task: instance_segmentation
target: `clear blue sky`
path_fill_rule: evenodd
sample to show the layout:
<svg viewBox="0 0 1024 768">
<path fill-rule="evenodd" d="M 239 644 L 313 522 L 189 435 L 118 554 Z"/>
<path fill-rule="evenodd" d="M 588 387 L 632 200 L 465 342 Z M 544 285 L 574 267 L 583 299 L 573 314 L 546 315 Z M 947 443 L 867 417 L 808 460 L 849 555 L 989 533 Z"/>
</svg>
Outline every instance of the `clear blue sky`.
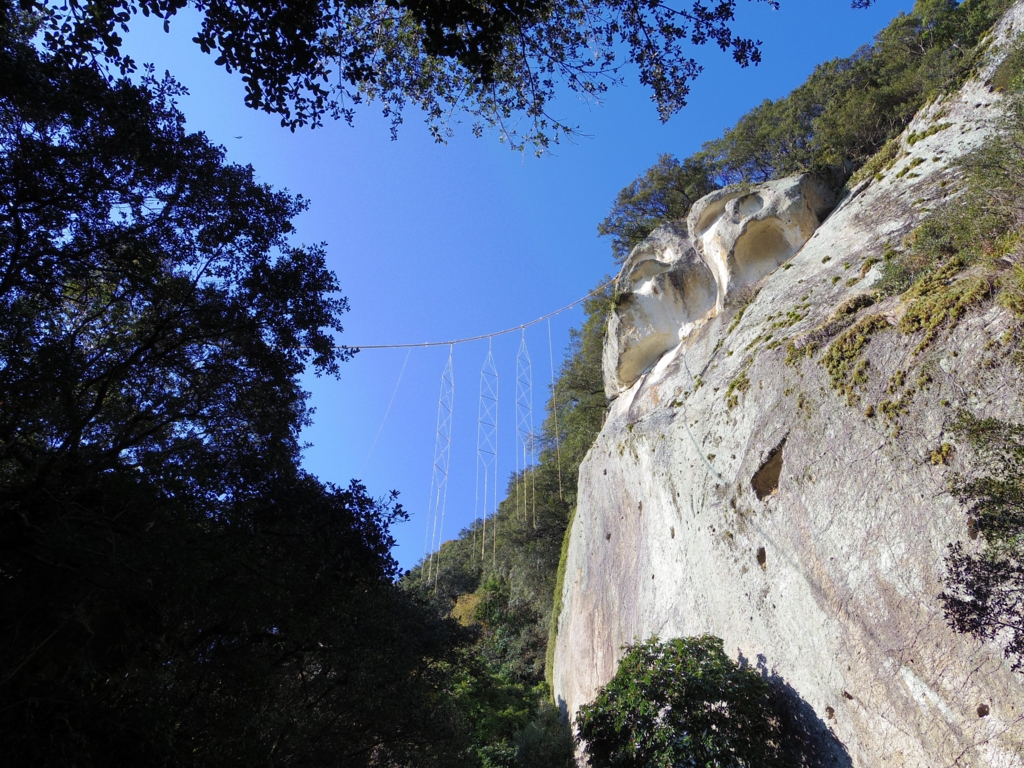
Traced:
<svg viewBox="0 0 1024 768">
<path fill-rule="evenodd" d="M 353 128 L 336 122 L 314 131 L 289 132 L 273 117 L 244 108 L 241 79 L 225 73 L 189 41 L 198 24 L 185 14 L 174 21 L 169 36 L 154 19 L 137 18 L 126 42 L 137 60 L 171 71 L 191 92 L 180 102 L 191 130 L 200 130 L 227 148 L 229 161 L 254 165 L 260 180 L 310 198 L 312 208 L 299 218 L 296 242 L 327 242 L 330 262 L 351 305 L 341 342 L 350 345 L 414 342 L 474 336 L 527 322 L 585 295 L 613 267 L 607 242 L 595 230 L 619 190 L 668 151 L 683 159 L 764 99 L 781 97 L 800 84 L 818 62 L 852 53 L 899 12 L 911 9 L 911 0 L 881 0 L 871 10 L 852 11 L 848 0 L 782 0 L 779 12 L 761 3 L 739 3 L 737 32 L 764 40 L 762 65 L 744 70 L 710 46 L 695 52 L 707 69 L 694 85 L 689 105 L 665 125 L 659 122 L 647 91 L 633 79 L 594 106 L 568 96 L 552 109 L 591 136 L 540 158 L 513 153 L 491 133 L 475 140 L 466 128 L 446 145 L 434 144 L 416 113 L 409 112 L 395 142 L 372 104 L 363 109 Z M 314 425 L 305 431 L 305 466 L 322 479 L 344 485 L 359 476 L 375 496 L 396 488 L 412 519 L 396 528 L 396 558 L 408 569 L 423 555 L 440 377 L 448 352 L 440 349 L 412 350 L 392 407 L 373 452 L 369 454 L 406 358 L 405 350 L 363 351 L 334 379 L 306 378 L 316 412 Z M 452 538 L 474 518 L 477 410 L 480 367 L 488 347 L 482 342 L 456 347 L 454 428 L 444 538 Z M 515 358 L 520 336 L 514 334 L 493 341 L 500 379 L 500 483 L 513 471 Z M 541 424 L 551 375 L 546 323 L 526 331 L 533 363 L 535 424 Z M 579 309 L 551 320 L 556 368 L 568 341 L 568 329 L 583 318 Z"/>
</svg>

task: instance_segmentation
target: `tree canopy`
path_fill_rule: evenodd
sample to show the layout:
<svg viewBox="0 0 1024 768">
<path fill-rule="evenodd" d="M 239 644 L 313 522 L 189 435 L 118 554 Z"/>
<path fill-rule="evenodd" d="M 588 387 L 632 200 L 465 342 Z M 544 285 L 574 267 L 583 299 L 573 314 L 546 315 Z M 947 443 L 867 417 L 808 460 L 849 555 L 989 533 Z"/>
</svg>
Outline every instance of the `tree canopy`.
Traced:
<svg viewBox="0 0 1024 768">
<path fill-rule="evenodd" d="M 781 733 L 770 703 L 768 684 L 755 669 L 741 667 L 724 653 L 722 639 L 707 635 L 660 642 L 657 637 L 626 647 L 615 676 L 598 693 L 593 702 L 581 707 L 577 716 L 579 738 L 592 768 L 671 768 L 684 765 L 703 766 L 710 768 L 764 768 L 780 765 L 779 748 Z"/>
<path fill-rule="evenodd" d="M 485 125 L 496 126 L 513 147 L 534 146 L 539 152 L 560 136 L 576 130 L 550 114 L 548 105 L 560 87 L 590 97 L 621 81 L 623 63 L 635 64 L 664 121 L 685 105 L 690 84 L 703 68 L 691 54 L 693 47 L 711 43 L 730 53 L 741 67 L 760 62 L 760 41 L 733 33 L 737 1 L 678 3 L 661 0 L 509 0 L 497 3 L 475 0 L 302 0 L 282 4 L 232 0 L 23 0 L 20 7 L 42 15 L 45 46 L 52 52 L 78 62 L 100 56 L 128 71 L 136 65 L 121 54 L 122 35 L 143 16 L 161 18 L 166 29 L 180 10 L 191 5 L 203 15 L 194 41 L 220 65 L 243 74 L 247 105 L 279 115 L 286 126 L 319 125 L 325 115 L 352 119 L 356 106 L 366 99 L 378 100 L 396 127 L 408 103 L 421 107 L 436 138 L 444 139 L 458 113 L 470 114 L 479 133 Z M 854 8 L 870 5 L 874 0 L 853 0 Z M 777 7 L 779 0 L 749 0 Z"/>
<path fill-rule="evenodd" d="M 318 246 L 297 248 L 288 240 L 304 201 L 256 182 L 252 168 L 233 165 L 201 134 L 188 133 L 173 102 L 178 86 L 148 77 L 138 87 L 39 53 L 27 29 L 0 32 L 0 354 L 0 735 L 9 765 L 461 764 L 461 725 L 447 701 L 445 666 L 463 641 L 457 625 L 439 618 L 397 587 L 389 525 L 405 516 L 393 497 L 374 499 L 357 483 L 343 489 L 321 483 L 299 468 L 299 431 L 310 416 L 298 377 L 306 365 L 328 374 L 349 355 L 333 345 L 346 304 Z"/>
</svg>

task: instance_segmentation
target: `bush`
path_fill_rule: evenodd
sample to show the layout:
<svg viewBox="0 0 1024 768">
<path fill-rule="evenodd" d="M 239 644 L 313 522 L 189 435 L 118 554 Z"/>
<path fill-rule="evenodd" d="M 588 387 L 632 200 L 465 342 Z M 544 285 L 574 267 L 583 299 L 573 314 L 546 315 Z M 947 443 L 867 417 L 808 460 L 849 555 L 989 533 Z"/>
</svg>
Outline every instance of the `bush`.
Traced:
<svg viewBox="0 0 1024 768">
<path fill-rule="evenodd" d="M 954 432 L 974 448 L 979 466 L 986 467 L 986 473 L 970 478 L 959 476 L 954 479 L 953 492 L 967 508 L 971 538 L 981 537 L 983 544 L 979 551 L 960 542 L 951 545 L 947 560 L 947 588 L 941 596 L 948 622 L 958 631 L 1000 644 L 1015 670 L 1024 669 L 1024 475 L 1024 425 L 1007 423 L 996 419 L 979 419 L 963 413 L 954 425 Z"/>
<path fill-rule="evenodd" d="M 749 766 L 764 768 L 781 765 L 779 746 L 781 737 L 779 723 L 772 713 L 768 684 L 755 670 L 738 665 L 724 653 L 722 639 L 708 635 L 660 642 L 657 637 L 628 647 L 616 674 L 591 704 L 581 707 L 577 717 L 579 739 L 593 768 L 649 768 L 691 765 L 706 768 L 738 768 Z"/>
</svg>

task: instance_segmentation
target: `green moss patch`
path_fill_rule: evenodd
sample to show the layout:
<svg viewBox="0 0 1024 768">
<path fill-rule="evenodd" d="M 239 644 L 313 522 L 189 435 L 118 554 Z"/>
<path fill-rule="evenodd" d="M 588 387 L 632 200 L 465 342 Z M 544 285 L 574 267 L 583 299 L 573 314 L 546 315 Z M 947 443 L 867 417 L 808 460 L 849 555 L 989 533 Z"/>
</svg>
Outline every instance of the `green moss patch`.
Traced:
<svg viewBox="0 0 1024 768">
<path fill-rule="evenodd" d="M 911 302 L 899 325 L 901 333 L 911 334 L 923 331 L 924 335 L 914 351 L 918 354 L 933 342 L 942 328 L 954 324 L 965 315 L 968 309 L 979 304 L 990 296 L 992 288 L 988 278 L 984 276 L 970 276 L 957 279 L 951 278 L 957 269 L 957 264 L 952 264 L 919 281 L 908 293 Z"/>
<path fill-rule="evenodd" d="M 727 408 L 731 410 L 739 404 L 739 396 L 747 391 L 750 386 L 750 381 L 747 372 L 749 366 L 749 362 L 734 379 L 730 382 L 724 396 Z"/>
<path fill-rule="evenodd" d="M 853 296 L 834 310 L 824 323 L 798 339 L 787 343 L 785 361 L 789 365 L 796 365 L 801 359 L 810 357 L 823 345 L 854 323 L 860 310 L 872 305 L 877 301 L 877 294 L 873 292 L 865 292 Z"/>
<path fill-rule="evenodd" d="M 822 358 L 822 362 L 835 389 L 846 396 L 848 404 L 853 405 L 859 400 L 855 390 L 867 382 L 868 361 L 862 358 L 863 350 L 875 333 L 889 327 L 884 317 L 876 314 L 863 318 L 845 331 L 829 346 Z"/>
<path fill-rule="evenodd" d="M 938 133 L 952 126 L 950 122 L 933 124 L 931 127 L 922 132 L 911 132 L 907 137 L 907 142 L 908 146 L 913 146 L 920 141 Z"/>
</svg>

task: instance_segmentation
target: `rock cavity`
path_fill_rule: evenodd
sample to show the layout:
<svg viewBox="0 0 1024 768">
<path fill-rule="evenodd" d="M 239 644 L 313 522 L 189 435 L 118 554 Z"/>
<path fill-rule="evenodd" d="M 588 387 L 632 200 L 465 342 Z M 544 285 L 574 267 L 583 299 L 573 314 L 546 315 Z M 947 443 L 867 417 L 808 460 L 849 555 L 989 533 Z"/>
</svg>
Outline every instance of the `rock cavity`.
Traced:
<svg viewBox="0 0 1024 768">
<path fill-rule="evenodd" d="M 688 228 L 701 255 L 714 273 L 718 288 L 716 311 L 723 310 L 727 301 L 745 286 L 754 284 L 792 258 L 811 236 L 834 205 L 834 195 L 825 183 L 813 175 L 805 174 L 744 189 L 735 187 L 719 190 L 697 201 L 688 215 Z"/>
<path fill-rule="evenodd" d="M 603 355 L 606 395 L 614 397 L 634 383 L 642 374 L 695 330 L 714 309 L 718 289 L 713 274 L 695 249 L 682 222 L 675 222 L 661 226 L 633 250 L 623 266 L 618 279 L 619 297 L 610 318 Z"/>
<path fill-rule="evenodd" d="M 823 216 L 834 205 L 834 196 L 825 183 L 811 175 L 807 174 L 750 187 L 730 187 L 705 196 L 693 206 L 687 222 L 677 221 L 661 226 L 634 248 L 622 267 L 617 283 L 617 301 L 609 322 L 603 360 L 606 394 L 610 399 L 618 396 L 711 318 L 723 310 L 726 303 L 791 259 L 818 227 Z"/>
</svg>

